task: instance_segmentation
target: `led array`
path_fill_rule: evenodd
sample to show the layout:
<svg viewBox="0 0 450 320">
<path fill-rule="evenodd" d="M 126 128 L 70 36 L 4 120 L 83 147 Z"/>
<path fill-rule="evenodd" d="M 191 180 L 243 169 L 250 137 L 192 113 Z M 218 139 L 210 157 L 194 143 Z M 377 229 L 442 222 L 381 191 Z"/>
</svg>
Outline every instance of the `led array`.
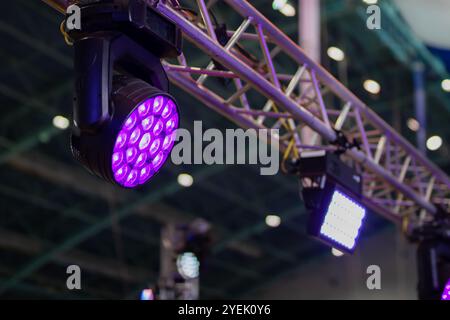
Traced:
<svg viewBox="0 0 450 320">
<path fill-rule="evenodd" d="M 441 300 L 446 300 L 450 301 L 450 279 L 449 279 L 446 285 L 442 294 Z"/>
<path fill-rule="evenodd" d="M 160 169 L 167 159 L 174 144 L 176 131 L 178 126 L 179 118 L 175 103 L 168 97 L 163 95 L 159 95 L 145 101 L 136 108 L 128 117 L 124 123 L 116 139 L 112 159 L 112 168 L 115 180 L 122 186 L 131 188 L 145 183 Z"/>
<path fill-rule="evenodd" d="M 335 190 L 328 208 L 322 225 L 320 229 L 320 234 L 341 245 L 351 250 L 354 248 L 365 214 L 365 209 L 361 206 L 339 191 Z"/>
</svg>

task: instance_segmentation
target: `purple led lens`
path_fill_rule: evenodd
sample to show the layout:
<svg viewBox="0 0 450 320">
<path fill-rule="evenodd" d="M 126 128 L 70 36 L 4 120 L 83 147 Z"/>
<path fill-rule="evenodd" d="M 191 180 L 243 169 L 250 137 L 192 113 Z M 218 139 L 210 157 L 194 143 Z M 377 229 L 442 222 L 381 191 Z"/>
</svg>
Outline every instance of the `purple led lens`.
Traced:
<svg viewBox="0 0 450 320">
<path fill-rule="evenodd" d="M 159 170 L 166 161 L 173 147 L 175 140 L 175 130 L 178 126 L 179 119 L 176 106 L 173 100 L 163 94 L 155 97 L 148 99 L 135 108 L 124 122 L 120 131 L 117 136 L 114 146 L 111 162 L 114 178 L 117 183 L 125 187 L 132 188 L 145 183 Z"/>
<path fill-rule="evenodd" d="M 140 173 L 139 184 L 142 184 L 149 180 L 152 176 L 153 176 L 154 172 L 151 166 L 146 166 L 140 170 Z"/>
<path fill-rule="evenodd" d="M 124 125 L 124 128 L 130 130 L 128 129 L 132 129 L 135 125 L 137 121 L 138 115 L 133 113 L 133 114 L 129 116 Z"/>
<path fill-rule="evenodd" d="M 149 102 L 145 102 L 138 106 L 138 113 L 140 117 L 145 117 L 149 112 L 151 108 L 151 106 Z"/>
<path fill-rule="evenodd" d="M 152 164 L 154 169 L 157 170 L 162 166 L 164 159 L 164 152 L 162 151 L 160 151 L 154 158 L 152 162 Z"/>
<path fill-rule="evenodd" d="M 444 286 L 444 290 L 442 294 L 441 300 L 443 300 L 450 301 L 450 279 L 448 279 L 448 281 L 445 287 Z"/>
<path fill-rule="evenodd" d="M 128 138 L 127 132 L 120 132 L 116 140 L 115 149 L 115 150 L 119 150 L 124 147 L 127 141 L 127 136 Z"/>
<path fill-rule="evenodd" d="M 122 164 L 124 157 L 123 152 L 119 151 L 117 152 L 115 152 L 112 157 L 112 164 L 113 168 L 117 168 Z"/>
<path fill-rule="evenodd" d="M 161 140 L 159 139 L 155 139 L 157 140 L 154 140 L 150 147 L 149 152 L 151 156 L 154 156 L 159 149 L 159 148 L 161 144 Z"/>
<path fill-rule="evenodd" d="M 167 99 L 163 99 L 165 98 L 162 96 L 158 96 L 154 98 L 153 105 L 153 113 L 157 115 L 161 115 L 160 114 L 163 109 L 163 108 L 167 103 Z"/>
<path fill-rule="evenodd" d="M 148 157 L 147 155 L 148 153 L 146 152 L 142 152 L 138 157 L 135 164 L 135 167 L 140 168 L 142 168 L 146 163 Z"/>
<path fill-rule="evenodd" d="M 165 130 L 167 134 L 169 134 L 173 132 L 178 126 L 178 115 L 176 114 L 174 115 L 168 119 L 165 125 Z"/>
<path fill-rule="evenodd" d="M 162 111 L 161 116 L 163 119 L 167 119 L 172 113 L 172 111 L 176 109 L 172 101 L 169 101 L 165 106 Z"/>
<path fill-rule="evenodd" d="M 174 133 L 168 135 L 164 138 L 163 145 L 162 147 L 164 151 L 169 150 L 171 150 L 174 144 L 176 136 L 176 132 L 172 132 Z"/>
<path fill-rule="evenodd" d="M 142 120 L 142 126 L 145 131 L 146 131 L 150 130 L 155 122 L 155 117 L 152 115 Z"/>
<path fill-rule="evenodd" d="M 151 142 L 152 141 L 150 133 L 146 132 L 142 137 L 139 143 L 139 148 L 140 150 L 144 150 L 147 149 Z"/>
<path fill-rule="evenodd" d="M 164 128 L 164 123 L 161 119 L 157 121 L 153 129 L 153 132 L 154 136 L 159 136 L 163 130 Z"/>
<path fill-rule="evenodd" d="M 137 156 L 138 152 L 136 147 L 131 147 L 127 149 L 126 154 L 126 160 L 128 164 L 132 164 L 135 160 Z"/>
<path fill-rule="evenodd" d="M 129 171 L 129 167 L 126 165 L 125 165 L 114 171 L 114 176 L 117 182 L 120 182 L 125 178 Z"/>
<path fill-rule="evenodd" d="M 132 144 L 136 143 L 139 139 L 141 135 L 141 128 L 138 126 L 136 126 L 130 136 L 129 143 Z"/>
</svg>

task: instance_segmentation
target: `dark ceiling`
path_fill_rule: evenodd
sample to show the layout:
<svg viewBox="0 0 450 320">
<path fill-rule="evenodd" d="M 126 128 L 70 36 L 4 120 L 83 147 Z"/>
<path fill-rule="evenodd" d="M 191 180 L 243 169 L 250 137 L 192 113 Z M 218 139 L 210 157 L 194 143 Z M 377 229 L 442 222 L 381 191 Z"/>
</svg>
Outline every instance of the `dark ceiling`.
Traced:
<svg viewBox="0 0 450 320">
<path fill-rule="evenodd" d="M 144 189 L 137 191 L 125 191 L 109 185 L 90 175 L 73 160 L 69 148 L 69 132 L 53 128 L 52 119 L 58 113 L 70 118 L 73 74 L 70 47 L 66 46 L 59 31 L 61 16 L 40 1 L 17 0 L 0 2 L 0 101 L 3 115 L 0 122 L 0 298 L 137 298 L 141 289 L 156 282 L 159 268 L 159 239 L 161 226 L 170 221 L 188 221 L 201 216 L 213 225 L 215 240 L 201 278 L 201 297 L 206 298 L 238 298 L 282 276 L 285 272 L 322 254 L 330 254 L 328 249 L 305 235 L 305 216 L 295 179 L 281 174 L 272 177 L 260 176 L 258 166 L 241 165 L 203 166 L 182 166 L 166 165 L 160 174 Z M 364 21 L 361 12 L 361 1 L 323 1 L 323 47 L 339 45 L 348 55 L 348 86 L 377 112 L 413 142 L 414 136 L 404 123 L 413 115 L 411 62 L 422 58 L 419 49 L 409 43 L 402 46 L 406 60 L 388 44 L 400 43 L 396 29 L 388 28 L 378 32 L 371 32 L 359 27 Z M 439 90 L 440 77 L 430 67 L 428 77 L 429 130 L 449 140 L 450 98 Z M 203 120 L 205 126 L 220 128 L 235 128 L 232 124 L 176 88 L 170 90 L 182 107 L 182 126 L 190 128 L 194 120 Z M 272 10 L 268 0 L 251 2 L 293 38 L 297 38 L 297 18 L 288 18 Z M 79 264 L 83 270 L 83 291 L 66 290 L 66 267 L 70 264 Z M 390 225 L 372 212 L 364 232 L 365 238 Z M 383 87 L 380 97 L 371 96 L 364 92 L 361 81 L 367 77 L 377 79 Z M 430 156 L 449 173 L 450 163 L 446 145 L 441 151 Z M 268 212 L 280 215 L 283 221 L 279 228 L 269 229 L 263 219 Z M 176 178 L 180 172 L 188 172 L 195 178 L 191 188 L 179 187 Z M 234 21 L 231 12 L 225 10 L 214 13 L 219 21 Z M 324 58 L 323 64 L 334 73 L 338 73 L 336 65 Z M 207 66 L 207 60 L 197 62 L 201 66 Z"/>
</svg>

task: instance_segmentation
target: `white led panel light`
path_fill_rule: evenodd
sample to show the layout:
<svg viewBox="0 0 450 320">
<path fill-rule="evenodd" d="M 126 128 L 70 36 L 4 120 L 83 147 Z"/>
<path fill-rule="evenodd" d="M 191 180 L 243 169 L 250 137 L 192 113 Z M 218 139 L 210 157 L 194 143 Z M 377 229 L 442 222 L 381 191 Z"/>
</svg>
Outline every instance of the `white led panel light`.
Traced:
<svg viewBox="0 0 450 320">
<path fill-rule="evenodd" d="M 350 250 L 354 248 L 366 212 L 365 208 L 338 190 L 335 190 L 320 229 L 320 234 L 334 242 Z"/>
</svg>

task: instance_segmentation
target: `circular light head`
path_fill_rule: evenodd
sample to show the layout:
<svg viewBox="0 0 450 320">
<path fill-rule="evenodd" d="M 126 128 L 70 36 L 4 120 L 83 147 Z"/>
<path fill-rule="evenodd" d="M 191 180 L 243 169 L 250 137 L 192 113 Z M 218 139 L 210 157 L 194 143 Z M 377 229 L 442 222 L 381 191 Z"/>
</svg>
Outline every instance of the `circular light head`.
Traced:
<svg viewBox="0 0 450 320">
<path fill-rule="evenodd" d="M 144 184 L 151 179 L 154 174 L 158 172 L 169 156 L 175 140 L 175 131 L 178 126 L 179 118 L 177 108 L 174 101 L 170 96 L 161 93 L 147 98 L 135 107 L 123 122 L 122 126 L 117 134 L 113 149 L 111 161 L 111 167 L 115 182 L 124 187 L 132 188 Z"/>
<path fill-rule="evenodd" d="M 116 76 L 113 82 L 113 92 L 111 96 L 110 108 L 111 118 L 104 121 L 93 130 L 88 132 L 82 131 L 72 136 L 72 147 L 74 155 L 94 173 L 114 183 L 126 188 L 135 188 L 148 182 L 161 168 L 167 160 L 174 145 L 179 121 L 178 109 L 175 101 L 170 95 L 156 88 L 141 80 L 122 76 Z"/>
<path fill-rule="evenodd" d="M 199 275 L 200 262 L 195 254 L 191 252 L 184 252 L 180 254 L 179 254 L 176 261 L 177 269 L 180 275 L 185 279 L 194 279 L 198 277 Z"/>
</svg>

